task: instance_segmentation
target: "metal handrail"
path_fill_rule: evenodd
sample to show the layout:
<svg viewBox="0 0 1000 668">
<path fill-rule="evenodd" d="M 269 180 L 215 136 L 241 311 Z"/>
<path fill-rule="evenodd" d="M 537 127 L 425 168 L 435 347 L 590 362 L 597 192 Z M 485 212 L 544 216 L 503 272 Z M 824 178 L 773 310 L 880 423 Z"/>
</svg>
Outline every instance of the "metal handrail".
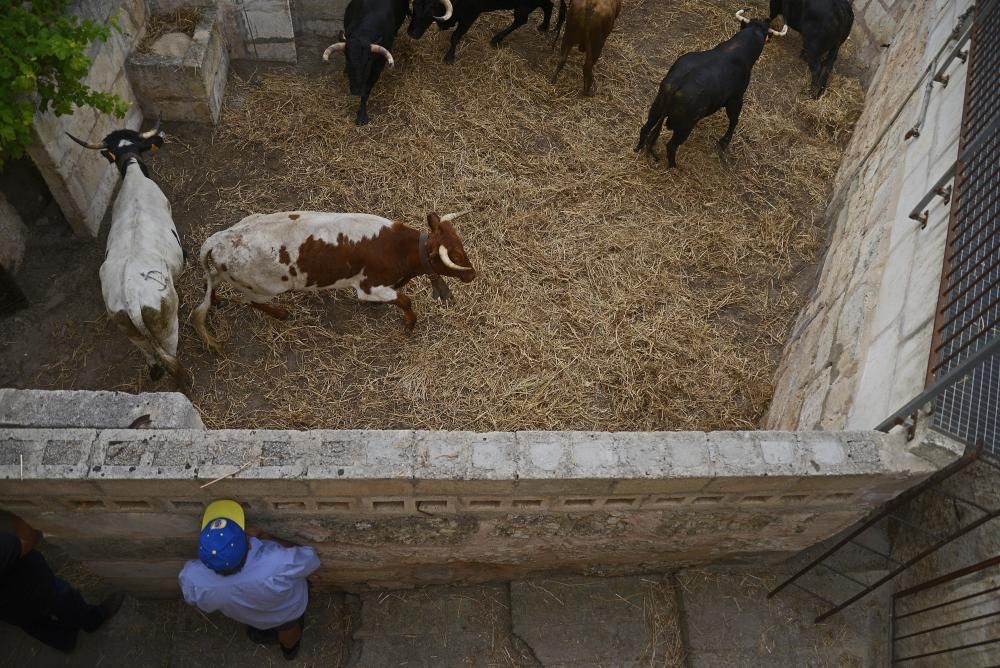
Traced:
<svg viewBox="0 0 1000 668">
<path fill-rule="evenodd" d="M 878 431 L 887 432 L 893 427 L 901 423 L 925 405 L 937 398 L 952 386 L 974 370 L 976 366 L 995 354 L 1000 354 L 1000 334 L 993 340 L 982 347 L 930 385 L 921 393 L 892 414 L 874 428 Z"/>
</svg>

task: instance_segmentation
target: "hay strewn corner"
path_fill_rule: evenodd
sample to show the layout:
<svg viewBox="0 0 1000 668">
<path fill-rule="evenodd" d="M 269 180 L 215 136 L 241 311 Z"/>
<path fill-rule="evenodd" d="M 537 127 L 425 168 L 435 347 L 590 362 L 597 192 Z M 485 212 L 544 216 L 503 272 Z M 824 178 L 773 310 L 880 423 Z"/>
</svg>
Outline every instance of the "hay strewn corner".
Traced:
<svg viewBox="0 0 1000 668">
<path fill-rule="evenodd" d="M 510 20 L 505 15 L 484 16 L 464 40 L 454 67 L 441 64 L 449 33 L 431 31 L 418 43 L 401 34 L 394 50 L 398 67 L 384 75 L 370 103 L 371 126 L 353 126 L 355 109 L 339 61 L 317 72 L 282 70 L 230 81 L 222 125 L 207 145 L 188 144 L 182 134 L 163 151 L 155 166 L 193 251 L 208 235 L 253 212 L 305 209 L 372 212 L 420 226 L 428 210 L 474 210 L 457 225 L 480 276 L 472 285 L 453 284 L 456 301 L 448 307 L 431 301 L 426 278 L 408 287 L 420 320 L 413 336 L 405 336 L 396 308 L 358 303 L 351 294 L 287 295 L 279 300 L 292 308 L 292 319 L 279 323 L 233 303 L 214 309 L 209 320 L 228 347 L 221 358 L 206 354 L 189 326 L 182 327 L 181 358 L 198 376 L 193 396 L 209 427 L 659 430 L 753 428 L 767 407 L 774 363 L 809 284 L 801 280 L 819 248 L 822 209 L 863 94 L 855 81 L 836 76 L 818 104 L 806 99 L 807 68 L 798 59 L 798 37 L 771 41 L 757 65 L 728 161 L 722 166 L 714 145 L 725 129 L 724 113 L 702 122 L 679 152 L 679 170 L 650 165 L 631 152 L 646 111 L 669 64 L 684 51 L 709 48 L 737 29 L 729 3 L 630 1 L 626 5 L 596 70 L 597 97 L 581 98 L 580 54 L 573 54 L 558 84 L 552 86 L 551 36 L 537 34 L 538 14 L 499 51 L 487 46 L 489 35 Z M 202 299 L 201 270 L 191 261 L 180 287 L 185 313 Z"/>
</svg>

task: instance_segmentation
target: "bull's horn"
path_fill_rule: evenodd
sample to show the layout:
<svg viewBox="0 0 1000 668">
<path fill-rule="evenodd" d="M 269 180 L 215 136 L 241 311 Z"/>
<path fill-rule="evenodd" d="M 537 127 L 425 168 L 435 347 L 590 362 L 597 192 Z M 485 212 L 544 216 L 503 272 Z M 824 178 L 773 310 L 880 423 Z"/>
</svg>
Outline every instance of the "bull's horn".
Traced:
<svg viewBox="0 0 1000 668">
<path fill-rule="evenodd" d="M 371 52 L 374 54 L 384 56 L 386 60 L 389 67 L 394 67 L 394 60 L 392 55 L 390 51 L 380 45 L 376 44 L 371 44 Z"/>
<path fill-rule="evenodd" d="M 461 271 L 467 271 L 471 270 L 471 267 L 464 267 L 456 264 L 450 259 L 447 248 L 443 245 L 440 245 L 438 249 L 439 255 L 444 265 L 452 270 Z"/>
<path fill-rule="evenodd" d="M 780 32 L 770 28 L 768 30 L 769 33 L 776 36 L 783 36 L 787 34 L 788 29 L 788 25 L 786 23 Z"/>
<path fill-rule="evenodd" d="M 328 62 L 331 54 L 334 52 L 343 52 L 346 48 L 346 42 L 341 41 L 330 45 L 323 53 L 322 56 L 323 61 Z"/>
<path fill-rule="evenodd" d="M 157 135 L 159 131 L 160 125 L 160 117 L 158 117 L 154 127 L 140 135 L 144 139 L 149 139 Z"/>
<path fill-rule="evenodd" d="M 103 142 L 99 144 L 94 143 L 86 142 L 74 136 L 68 132 L 66 133 L 73 141 L 86 148 L 91 149 L 98 150 L 106 148 Z"/>
<path fill-rule="evenodd" d="M 744 23 L 750 23 L 750 19 L 744 16 L 743 15 L 746 10 L 742 9 L 735 13 L 735 17 L 739 20 Z"/>
<path fill-rule="evenodd" d="M 441 21 L 445 21 L 449 20 L 452 16 L 453 12 L 453 8 L 452 3 L 448 0 L 440 0 L 441 4 L 445 5 L 445 12 L 443 16 L 437 17 L 433 17 L 437 20 Z"/>
<path fill-rule="evenodd" d="M 449 222 L 459 217 L 470 213 L 470 209 L 458 212 L 445 214 L 445 215 L 439 217 L 441 222 Z"/>
</svg>

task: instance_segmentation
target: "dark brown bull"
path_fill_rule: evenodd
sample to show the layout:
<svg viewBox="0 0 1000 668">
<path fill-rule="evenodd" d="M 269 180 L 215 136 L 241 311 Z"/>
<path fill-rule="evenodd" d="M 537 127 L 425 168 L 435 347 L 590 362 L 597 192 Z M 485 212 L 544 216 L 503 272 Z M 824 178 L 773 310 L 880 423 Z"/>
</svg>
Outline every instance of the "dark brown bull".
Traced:
<svg viewBox="0 0 1000 668">
<path fill-rule="evenodd" d="M 575 45 L 585 56 L 583 68 L 584 74 L 583 95 L 594 95 L 593 69 L 603 49 L 605 43 L 621 10 L 621 0 L 570 0 L 567 8 L 566 0 L 562 0 L 557 21 L 556 34 L 556 41 L 558 41 L 558 33 L 565 19 L 566 29 L 561 49 L 560 59 L 552 80 L 555 83 L 568 57 L 570 51 Z"/>
</svg>

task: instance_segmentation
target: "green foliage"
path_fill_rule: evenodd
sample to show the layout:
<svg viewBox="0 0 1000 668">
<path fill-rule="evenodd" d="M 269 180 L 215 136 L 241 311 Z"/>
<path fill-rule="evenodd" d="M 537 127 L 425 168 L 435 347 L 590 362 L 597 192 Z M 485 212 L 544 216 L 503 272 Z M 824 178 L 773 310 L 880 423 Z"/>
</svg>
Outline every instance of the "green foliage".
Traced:
<svg viewBox="0 0 1000 668">
<path fill-rule="evenodd" d="M 111 28 L 69 15 L 66 11 L 70 0 L 0 0 L 0 166 L 5 159 L 20 157 L 31 140 L 30 128 L 36 109 L 48 109 L 58 116 L 71 113 L 74 107 L 90 106 L 121 118 L 127 110 L 127 103 L 113 94 L 91 90 L 80 81 L 89 71 L 90 61 L 85 52 L 88 45 L 94 40 L 107 41 Z"/>
</svg>

